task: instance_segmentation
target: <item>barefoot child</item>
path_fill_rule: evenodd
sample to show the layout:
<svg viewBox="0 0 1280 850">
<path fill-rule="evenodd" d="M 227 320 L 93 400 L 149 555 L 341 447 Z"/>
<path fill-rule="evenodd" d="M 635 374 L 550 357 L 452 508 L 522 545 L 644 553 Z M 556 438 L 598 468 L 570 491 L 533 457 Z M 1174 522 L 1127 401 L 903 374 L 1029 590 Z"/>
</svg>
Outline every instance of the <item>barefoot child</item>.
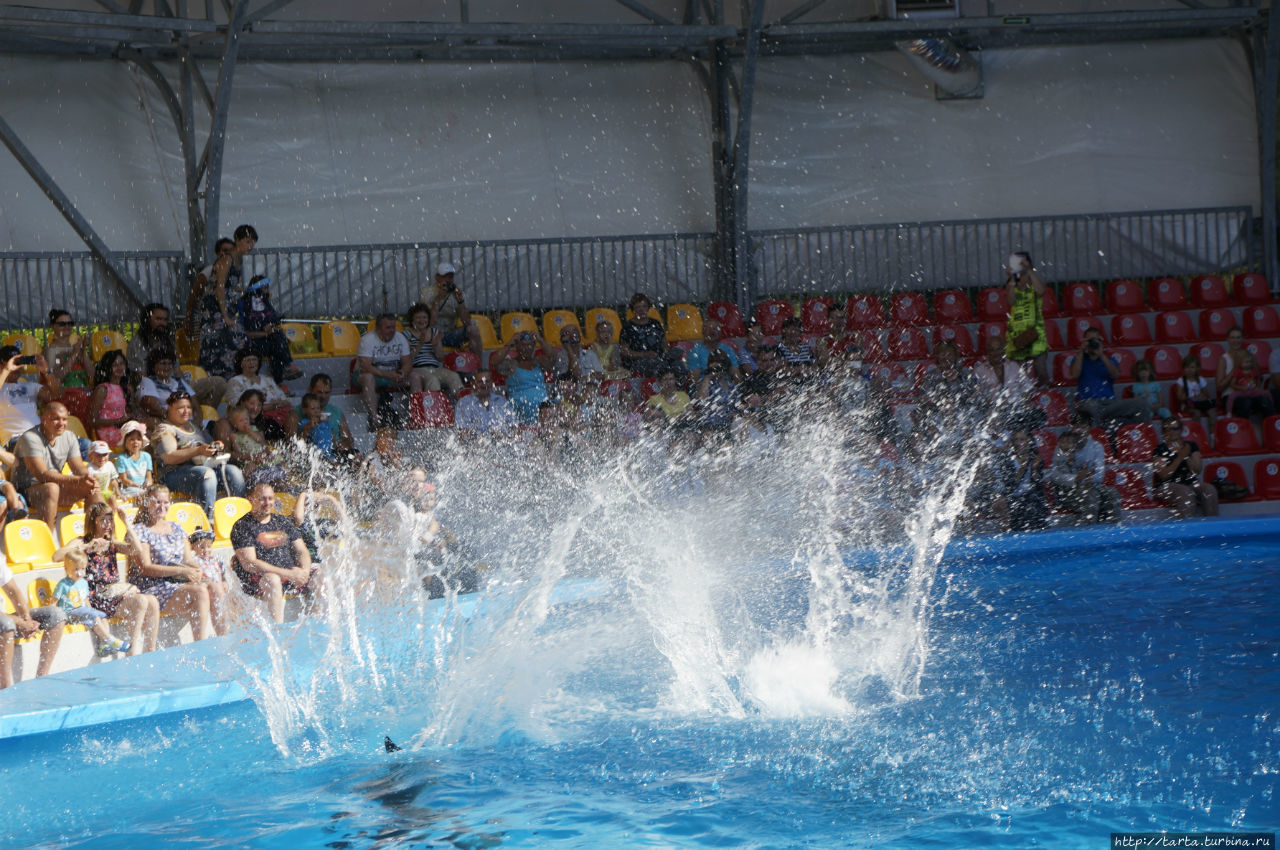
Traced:
<svg viewBox="0 0 1280 850">
<path fill-rule="evenodd" d="M 104 612 L 89 606 L 89 585 L 83 574 L 88 562 L 83 548 L 75 548 L 65 552 L 63 564 L 66 577 L 59 581 L 54 592 L 57 604 L 65 613 L 69 623 L 87 625 L 99 639 L 97 654 L 101 657 L 127 652 L 131 642 L 113 637 L 107 626 Z"/>
</svg>

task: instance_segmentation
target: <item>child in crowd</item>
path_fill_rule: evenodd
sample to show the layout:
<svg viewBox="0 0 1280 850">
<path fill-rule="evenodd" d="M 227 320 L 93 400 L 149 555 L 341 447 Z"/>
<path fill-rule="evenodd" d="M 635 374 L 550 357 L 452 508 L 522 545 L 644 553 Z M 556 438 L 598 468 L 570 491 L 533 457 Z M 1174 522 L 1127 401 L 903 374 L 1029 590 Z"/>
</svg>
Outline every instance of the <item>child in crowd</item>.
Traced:
<svg viewBox="0 0 1280 850">
<path fill-rule="evenodd" d="M 1182 416 L 1193 417 L 1198 421 L 1207 415 L 1208 423 L 1207 432 L 1212 436 L 1218 415 L 1217 405 L 1209 388 L 1208 381 L 1201 375 L 1198 356 L 1189 353 L 1182 360 L 1182 377 L 1174 384 L 1176 401 Z"/>
<path fill-rule="evenodd" d="M 227 413 L 227 418 L 233 430 L 231 441 L 231 451 L 234 461 L 242 468 L 247 483 L 255 472 L 269 457 L 270 449 L 262 432 L 253 423 L 246 408 L 241 405 L 236 405 Z"/>
<path fill-rule="evenodd" d="M 68 623 L 87 625 L 99 639 L 97 654 L 101 657 L 127 652 L 131 642 L 113 637 L 107 626 L 104 613 L 88 604 L 90 592 L 88 583 L 84 576 L 88 558 L 82 549 L 71 549 L 65 553 L 63 561 L 65 576 L 56 586 L 54 592 L 57 605 L 66 613 Z"/>
<path fill-rule="evenodd" d="M 120 429 L 123 452 L 115 458 L 114 465 L 117 475 L 116 485 L 119 496 L 126 499 L 136 499 L 146 488 L 155 484 L 153 460 L 152 455 L 142 451 L 149 443 L 146 433 L 146 425 L 136 420 L 132 420 L 123 424 Z"/>
<path fill-rule="evenodd" d="M 5 503 L 0 513 L 0 531 L 8 521 L 25 518 L 28 514 L 27 505 L 24 498 L 8 479 L 8 470 L 12 468 L 16 462 L 16 455 L 0 447 L 0 491 L 3 495 Z"/>
<path fill-rule="evenodd" d="M 1132 367 L 1132 376 L 1134 381 L 1132 388 L 1134 398 L 1142 403 L 1152 412 L 1154 416 L 1163 419 L 1170 415 L 1168 409 L 1161 405 L 1161 386 L 1155 378 L 1154 368 L 1150 361 L 1143 359 L 1138 359 Z"/>
<path fill-rule="evenodd" d="M 318 396 L 308 392 L 301 398 L 301 418 L 299 422 L 299 434 L 309 445 L 313 445 L 325 456 L 331 459 L 338 459 L 334 447 L 334 436 L 328 413 L 324 411 L 324 406 Z"/>
<path fill-rule="evenodd" d="M 1253 353 L 1245 350 L 1240 353 L 1239 361 L 1227 379 L 1227 394 L 1225 406 L 1229 415 L 1242 417 L 1259 416 L 1265 417 L 1274 414 L 1274 405 L 1270 394 L 1263 386 L 1263 376 Z"/>
<path fill-rule="evenodd" d="M 225 573 L 222 563 L 212 552 L 212 546 L 216 536 L 208 529 L 198 529 L 189 536 L 189 541 L 192 547 L 196 562 L 201 569 L 205 579 L 211 584 L 217 584 L 225 581 Z"/>
<path fill-rule="evenodd" d="M 113 486 L 118 475 L 117 471 L 110 458 L 111 452 L 109 445 L 104 441 L 98 440 L 92 442 L 89 446 L 87 471 L 90 476 L 98 482 L 100 494 L 104 501 L 113 495 Z"/>
</svg>

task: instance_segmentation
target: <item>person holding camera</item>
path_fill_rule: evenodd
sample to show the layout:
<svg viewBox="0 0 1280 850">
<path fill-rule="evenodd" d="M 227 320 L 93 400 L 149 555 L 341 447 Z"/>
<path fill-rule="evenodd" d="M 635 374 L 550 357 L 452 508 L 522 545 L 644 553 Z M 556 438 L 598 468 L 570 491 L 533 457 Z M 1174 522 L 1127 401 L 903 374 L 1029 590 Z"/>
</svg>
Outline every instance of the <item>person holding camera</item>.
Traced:
<svg viewBox="0 0 1280 850">
<path fill-rule="evenodd" d="M 1006 290 L 1010 307 L 1007 332 L 1006 357 L 1019 363 L 1031 362 L 1038 382 L 1042 387 L 1050 384 L 1047 360 L 1048 347 L 1043 312 L 1045 285 L 1035 271 L 1033 261 L 1027 252 L 1020 251 L 1010 254 L 1006 268 Z"/>
<path fill-rule="evenodd" d="M 456 281 L 457 267 L 449 262 L 440 262 L 435 269 L 434 282 L 420 292 L 417 303 L 426 305 L 434 319 L 434 325 L 442 334 L 441 344 L 445 347 L 458 349 L 466 347 L 478 357 L 483 358 L 483 347 L 478 326 L 472 319 L 463 291 Z"/>
<path fill-rule="evenodd" d="M 1090 327 L 1084 334 L 1081 350 L 1071 361 L 1069 375 L 1076 383 L 1077 409 L 1087 411 L 1093 421 L 1109 428 L 1111 423 L 1139 423 L 1149 421 L 1154 414 L 1142 401 L 1135 399 L 1116 399 L 1114 384 L 1119 375 L 1118 365 L 1104 350 L 1101 331 Z"/>
<path fill-rule="evenodd" d="M 739 404 L 739 394 L 731 362 L 727 354 L 719 349 L 709 352 L 696 391 L 699 420 L 699 427 L 705 430 L 728 432 Z"/>
<path fill-rule="evenodd" d="M 39 408 L 48 402 L 61 396 L 62 389 L 42 354 L 21 356 L 20 348 L 13 345 L 0 346 L 0 430 L 14 438 L 38 425 L 40 421 Z M 18 381 L 26 365 L 35 366 L 39 373 L 48 380 L 47 384 L 36 381 Z"/>
</svg>

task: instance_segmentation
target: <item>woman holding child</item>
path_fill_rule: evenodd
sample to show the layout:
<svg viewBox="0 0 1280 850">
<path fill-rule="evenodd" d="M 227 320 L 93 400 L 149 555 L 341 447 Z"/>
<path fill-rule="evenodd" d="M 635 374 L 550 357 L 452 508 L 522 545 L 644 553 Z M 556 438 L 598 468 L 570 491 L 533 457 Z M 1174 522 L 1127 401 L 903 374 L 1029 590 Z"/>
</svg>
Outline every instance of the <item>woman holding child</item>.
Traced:
<svg viewBox="0 0 1280 850">
<path fill-rule="evenodd" d="M 226 629 L 222 612 L 224 595 L 212 590 L 191 547 L 185 529 L 166 518 L 171 499 L 169 488 L 162 484 L 147 489 L 140 500 L 134 534 L 138 542 L 135 563 L 137 567 L 134 583 L 140 590 L 155 597 L 162 611 L 185 614 L 190 622 L 194 639 L 199 640 L 212 636 L 216 622 L 220 631 Z"/>
</svg>

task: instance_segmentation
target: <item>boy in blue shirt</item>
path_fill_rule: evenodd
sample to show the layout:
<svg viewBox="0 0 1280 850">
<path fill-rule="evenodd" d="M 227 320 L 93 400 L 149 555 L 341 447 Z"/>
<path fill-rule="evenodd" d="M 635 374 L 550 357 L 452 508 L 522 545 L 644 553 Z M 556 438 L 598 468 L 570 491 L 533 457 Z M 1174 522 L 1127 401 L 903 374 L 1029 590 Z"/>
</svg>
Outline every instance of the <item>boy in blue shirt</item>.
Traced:
<svg viewBox="0 0 1280 850">
<path fill-rule="evenodd" d="M 308 444 L 313 445 L 324 455 L 332 459 L 337 458 L 334 446 L 334 433 L 329 413 L 325 409 L 319 397 L 312 393 L 305 393 L 301 401 L 301 417 L 299 423 L 299 434 Z"/>
<path fill-rule="evenodd" d="M 82 550 L 72 549 L 65 554 L 63 563 L 66 577 L 59 581 L 54 590 L 56 604 L 65 612 L 68 623 L 89 625 L 92 632 L 99 638 L 98 655 L 104 657 L 117 653 L 127 652 L 131 642 L 113 637 L 106 624 L 104 613 L 88 605 L 89 587 L 84 575 L 88 559 Z"/>
</svg>

